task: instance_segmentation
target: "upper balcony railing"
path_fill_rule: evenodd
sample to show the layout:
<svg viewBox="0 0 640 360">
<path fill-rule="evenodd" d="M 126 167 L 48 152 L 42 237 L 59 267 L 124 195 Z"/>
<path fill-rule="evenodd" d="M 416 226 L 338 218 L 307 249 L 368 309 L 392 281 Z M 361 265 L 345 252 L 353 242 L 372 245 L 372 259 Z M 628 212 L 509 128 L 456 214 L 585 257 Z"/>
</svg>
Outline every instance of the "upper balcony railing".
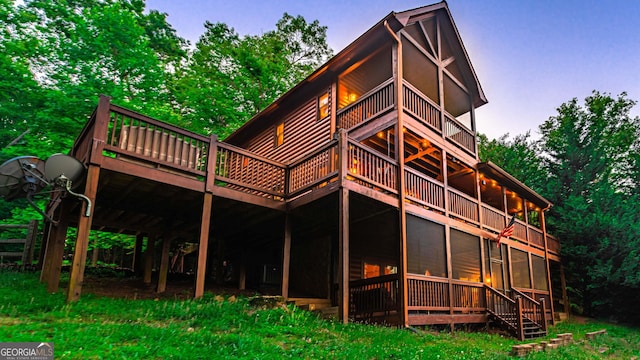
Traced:
<svg viewBox="0 0 640 360">
<path fill-rule="evenodd" d="M 475 134 L 457 120 L 445 113 L 444 120 L 444 125 L 441 119 L 441 112 L 438 105 L 405 80 L 403 80 L 403 103 L 404 111 L 408 113 L 439 134 L 443 134 L 446 139 L 462 149 L 472 155 L 476 155 Z"/>
<path fill-rule="evenodd" d="M 393 108 L 394 104 L 394 88 L 393 79 L 391 78 L 376 87 L 363 95 L 356 101 L 343 108 L 338 110 L 337 115 L 337 120 L 338 128 L 350 129 L 375 117 Z"/>
</svg>

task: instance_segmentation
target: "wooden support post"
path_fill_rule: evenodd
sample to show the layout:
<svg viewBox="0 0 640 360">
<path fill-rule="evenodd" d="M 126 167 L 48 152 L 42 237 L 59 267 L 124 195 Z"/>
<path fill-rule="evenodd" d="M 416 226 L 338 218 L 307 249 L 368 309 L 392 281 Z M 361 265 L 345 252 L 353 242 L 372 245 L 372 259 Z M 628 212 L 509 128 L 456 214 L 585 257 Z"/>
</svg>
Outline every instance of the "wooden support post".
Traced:
<svg viewBox="0 0 640 360">
<path fill-rule="evenodd" d="M 147 245 L 145 250 L 144 259 L 143 282 L 147 285 L 151 284 L 153 267 L 154 263 L 155 253 L 155 235 L 150 234 L 147 238 Z"/>
<path fill-rule="evenodd" d="M 524 339 L 524 335 L 523 314 L 523 304 L 522 297 L 518 295 L 516 299 L 517 307 L 517 323 L 518 339 L 521 341 L 525 340 Z"/>
<path fill-rule="evenodd" d="M 99 257 L 99 251 L 97 237 L 93 242 L 94 247 L 93 248 L 92 253 L 90 266 L 92 267 L 96 267 Z"/>
<path fill-rule="evenodd" d="M 89 236 L 94 212 L 90 212 L 89 216 L 85 216 L 85 212 L 88 204 L 84 201 L 79 216 L 77 238 L 71 271 L 67 297 L 67 302 L 73 302 L 78 300 L 81 294 L 84 276 L 84 272 L 86 263 Z M 96 196 L 100 171 L 100 166 L 90 165 L 88 171 L 84 195 L 95 205 Z"/>
<path fill-rule="evenodd" d="M 166 288 L 167 279 L 169 270 L 169 266 L 170 254 L 169 254 L 171 242 L 171 238 L 165 237 L 163 239 L 160 265 L 158 281 L 156 293 L 161 293 L 165 292 Z"/>
<path fill-rule="evenodd" d="M 207 191 L 204 195 L 203 204 L 198 252 L 198 260 L 196 276 L 196 283 L 194 289 L 194 298 L 198 298 L 202 297 L 204 293 L 206 273 L 206 267 L 208 250 L 210 226 L 213 195 Z"/>
<path fill-rule="evenodd" d="M 339 249 L 339 293 L 339 319 L 344 323 L 348 323 L 350 297 L 349 280 L 349 193 L 348 189 L 342 188 L 339 191 Z"/>
<path fill-rule="evenodd" d="M 288 299 L 289 283 L 290 260 L 291 238 L 291 217 L 289 213 L 285 213 L 285 218 L 284 235 L 283 254 L 282 281 L 282 292 L 281 294 L 284 299 Z"/>
<path fill-rule="evenodd" d="M 30 266 L 33 260 L 34 246 L 38 230 L 38 220 L 31 220 L 29 223 L 23 251 L 22 262 L 22 267 Z"/>
<path fill-rule="evenodd" d="M 131 268 L 135 275 L 139 275 L 142 270 L 142 246 L 144 238 L 143 234 L 137 234 L 134 249 L 134 255 L 133 253 Z"/>
<path fill-rule="evenodd" d="M 247 289 L 246 288 L 246 265 L 245 260 L 246 259 L 242 258 L 239 268 L 239 272 L 238 277 L 239 275 L 238 284 L 238 289 L 243 290 Z"/>
<path fill-rule="evenodd" d="M 59 208 L 59 219 L 57 224 L 51 223 L 47 223 L 48 231 L 48 238 L 46 247 L 44 255 L 40 281 L 46 283 L 48 292 L 56 292 L 58 289 L 63 259 L 66 236 L 68 226 L 69 206 L 67 202 L 63 201 Z"/>
<path fill-rule="evenodd" d="M 562 292 L 564 311 L 569 317 L 570 313 L 570 308 L 566 287 L 566 281 L 564 273 L 564 268 L 561 262 L 560 264 L 560 276 Z"/>
<path fill-rule="evenodd" d="M 218 237 L 217 242 L 217 252 L 216 250 L 218 260 L 216 264 L 216 285 L 223 285 L 224 281 L 225 268 L 226 264 L 224 245 L 224 241 Z"/>
<path fill-rule="evenodd" d="M 547 331 L 546 309 L 546 303 L 544 298 L 541 298 L 540 301 L 542 312 L 541 316 L 542 322 L 542 330 Z"/>
</svg>

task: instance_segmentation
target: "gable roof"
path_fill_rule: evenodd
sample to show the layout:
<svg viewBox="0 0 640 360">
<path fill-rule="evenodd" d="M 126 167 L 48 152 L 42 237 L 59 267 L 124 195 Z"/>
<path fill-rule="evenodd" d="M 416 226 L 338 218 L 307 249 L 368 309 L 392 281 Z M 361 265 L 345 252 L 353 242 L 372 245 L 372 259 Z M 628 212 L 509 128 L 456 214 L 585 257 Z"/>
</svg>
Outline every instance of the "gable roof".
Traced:
<svg viewBox="0 0 640 360">
<path fill-rule="evenodd" d="M 455 52 L 462 55 L 464 60 L 461 65 L 469 84 L 474 106 L 478 107 L 487 103 L 486 98 L 473 68 L 445 0 L 438 3 L 400 12 L 391 12 L 377 23 L 321 66 L 302 81 L 289 90 L 227 137 L 224 141 L 233 144 L 240 144 L 247 140 L 258 131 L 273 125 L 268 116 L 278 109 L 285 107 L 287 103 L 295 102 L 296 94 L 308 94 L 320 88 L 314 88 L 313 83 L 319 82 L 324 77 L 337 76 L 352 59 L 363 51 L 370 49 L 375 51 L 379 44 L 392 39 L 386 27 L 387 25 L 396 33 L 406 26 L 418 21 L 425 16 L 436 13 L 444 15 L 444 31 L 452 35 L 455 39 L 453 43 Z"/>
</svg>

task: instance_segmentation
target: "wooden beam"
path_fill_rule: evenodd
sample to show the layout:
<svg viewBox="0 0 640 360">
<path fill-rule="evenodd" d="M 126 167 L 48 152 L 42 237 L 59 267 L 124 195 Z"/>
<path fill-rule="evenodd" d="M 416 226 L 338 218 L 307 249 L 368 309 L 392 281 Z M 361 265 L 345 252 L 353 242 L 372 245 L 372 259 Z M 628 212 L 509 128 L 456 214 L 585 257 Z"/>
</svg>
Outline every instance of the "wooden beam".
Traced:
<svg viewBox="0 0 640 360">
<path fill-rule="evenodd" d="M 147 238 L 147 245 L 145 251 L 144 257 L 144 261 L 143 280 L 144 284 L 148 285 L 151 283 L 155 254 L 155 242 L 156 238 L 154 234 L 149 234 Z"/>
<path fill-rule="evenodd" d="M 213 195 L 208 192 L 204 194 L 199 241 L 197 270 L 196 275 L 196 282 L 194 290 L 194 298 L 199 298 L 203 296 L 204 292 L 206 273 L 206 267 L 208 250 L 210 226 L 211 219 Z"/>
<path fill-rule="evenodd" d="M 339 318 L 344 324 L 348 323 L 349 309 L 349 299 L 350 295 L 349 290 L 349 191 L 343 187 L 339 193 L 339 222 L 338 226 L 339 248 L 339 262 L 338 266 L 339 270 L 339 291 L 338 312 Z"/>
<path fill-rule="evenodd" d="M 94 211 L 90 212 L 89 216 L 84 216 L 88 204 L 84 201 L 80 213 L 78 223 L 78 231 L 70 277 L 67 298 L 67 302 L 74 302 L 78 300 L 81 294 L 84 277 L 84 273 L 87 254 L 88 242 Z M 90 199 L 95 208 L 95 202 L 100 172 L 100 167 L 93 165 L 89 165 L 84 195 Z"/>
<path fill-rule="evenodd" d="M 166 290 L 166 286 L 169 269 L 170 254 L 169 254 L 171 242 L 171 238 L 165 236 L 163 239 L 160 265 L 158 281 L 156 292 L 159 293 L 164 293 Z"/>
<path fill-rule="evenodd" d="M 289 281 L 290 261 L 291 239 L 291 217 L 288 212 L 285 216 L 284 236 L 283 255 L 282 280 L 282 296 L 284 299 L 288 299 L 289 287 Z"/>
</svg>

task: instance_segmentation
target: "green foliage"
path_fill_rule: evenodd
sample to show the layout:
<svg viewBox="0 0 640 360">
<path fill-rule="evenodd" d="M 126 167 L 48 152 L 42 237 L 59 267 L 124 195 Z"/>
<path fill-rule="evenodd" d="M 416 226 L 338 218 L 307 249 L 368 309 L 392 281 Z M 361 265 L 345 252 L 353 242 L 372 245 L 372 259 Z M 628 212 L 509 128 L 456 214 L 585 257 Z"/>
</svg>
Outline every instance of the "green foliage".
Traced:
<svg viewBox="0 0 640 360">
<path fill-rule="evenodd" d="M 101 298 L 85 294 L 77 303 L 65 304 L 63 294 L 47 294 L 43 285 L 39 284 L 37 274 L 0 272 L 3 285 L 0 289 L 0 337 L 6 341 L 54 341 L 56 358 L 78 359 L 110 357 L 115 358 L 177 358 L 181 359 L 224 358 L 244 358 L 371 359 L 509 359 L 511 347 L 520 342 L 497 334 L 461 332 L 412 331 L 358 324 L 344 324 L 319 319 L 316 315 L 291 306 L 271 308 L 253 307 L 247 298 L 223 297 L 207 294 L 200 300 L 132 300 Z M 560 333 L 572 332 L 577 343 L 550 352 L 530 354 L 529 359 L 597 359 L 604 355 L 613 358 L 631 358 L 640 355 L 640 334 L 638 330 L 609 324 L 567 322 L 551 328 L 548 339 Z M 584 333 L 605 328 L 609 334 L 592 341 L 584 341 Z"/>
<path fill-rule="evenodd" d="M 639 224 L 640 203 L 633 170 L 637 156 L 640 128 L 640 119 L 631 117 L 629 113 L 635 102 L 628 99 L 624 93 L 616 98 L 595 91 L 581 107 L 575 99 L 558 107 L 558 115 L 551 118 L 540 126 L 545 166 L 550 175 L 544 194 L 555 204 L 549 213 L 548 228 L 562 239 L 562 253 L 567 269 L 567 280 L 573 292 L 572 298 L 587 315 L 613 316 L 636 322 L 640 321 L 640 313 L 630 301 L 632 295 L 637 295 L 640 288 L 637 275 L 640 265 L 637 249 L 640 244 L 640 228 Z"/>
<path fill-rule="evenodd" d="M 559 237 L 569 294 L 575 311 L 592 316 L 615 317 L 629 322 L 640 323 L 640 312 L 633 301 L 640 293 L 640 192 L 640 119 L 631 117 L 629 112 L 636 103 L 623 93 L 616 97 L 594 91 L 581 106 L 576 98 L 561 105 L 556 116 L 550 118 L 540 126 L 541 140 L 533 142 L 527 134 L 518 136 L 512 141 L 507 140 L 508 135 L 492 141 L 479 134 L 479 151 L 481 160 L 494 162 L 547 198 L 554 204 L 546 216 L 548 231 Z"/>
<path fill-rule="evenodd" d="M 326 42 L 326 27 L 320 26 L 317 20 L 309 24 L 300 16 L 294 17 L 286 13 L 276 24 L 276 29 L 257 36 L 241 36 L 226 24 L 206 22 L 205 27 L 206 31 L 197 43 L 186 67 L 179 75 L 175 83 L 175 93 L 182 110 L 183 119 L 181 125 L 192 130 L 225 137 L 300 81 L 325 61 L 332 53 Z"/>
<path fill-rule="evenodd" d="M 516 178 L 521 180 L 528 186 L 537 192 L 542 192 L 547 177 L 547 173 L 543 166 L 542 160 L 539 155 L 540 153 L 540 147 L 536 141 L 532 140 L 529 132 L 524 134 L 515 136 L 513 140 L 509 140 L 509 134 L 506 134 L 497 139 L 490 140 L 483 134 L 478 134 L 478 151 L 480 160 L 484 162 L 489 161 L 499 166 Z"/>
</svg>

